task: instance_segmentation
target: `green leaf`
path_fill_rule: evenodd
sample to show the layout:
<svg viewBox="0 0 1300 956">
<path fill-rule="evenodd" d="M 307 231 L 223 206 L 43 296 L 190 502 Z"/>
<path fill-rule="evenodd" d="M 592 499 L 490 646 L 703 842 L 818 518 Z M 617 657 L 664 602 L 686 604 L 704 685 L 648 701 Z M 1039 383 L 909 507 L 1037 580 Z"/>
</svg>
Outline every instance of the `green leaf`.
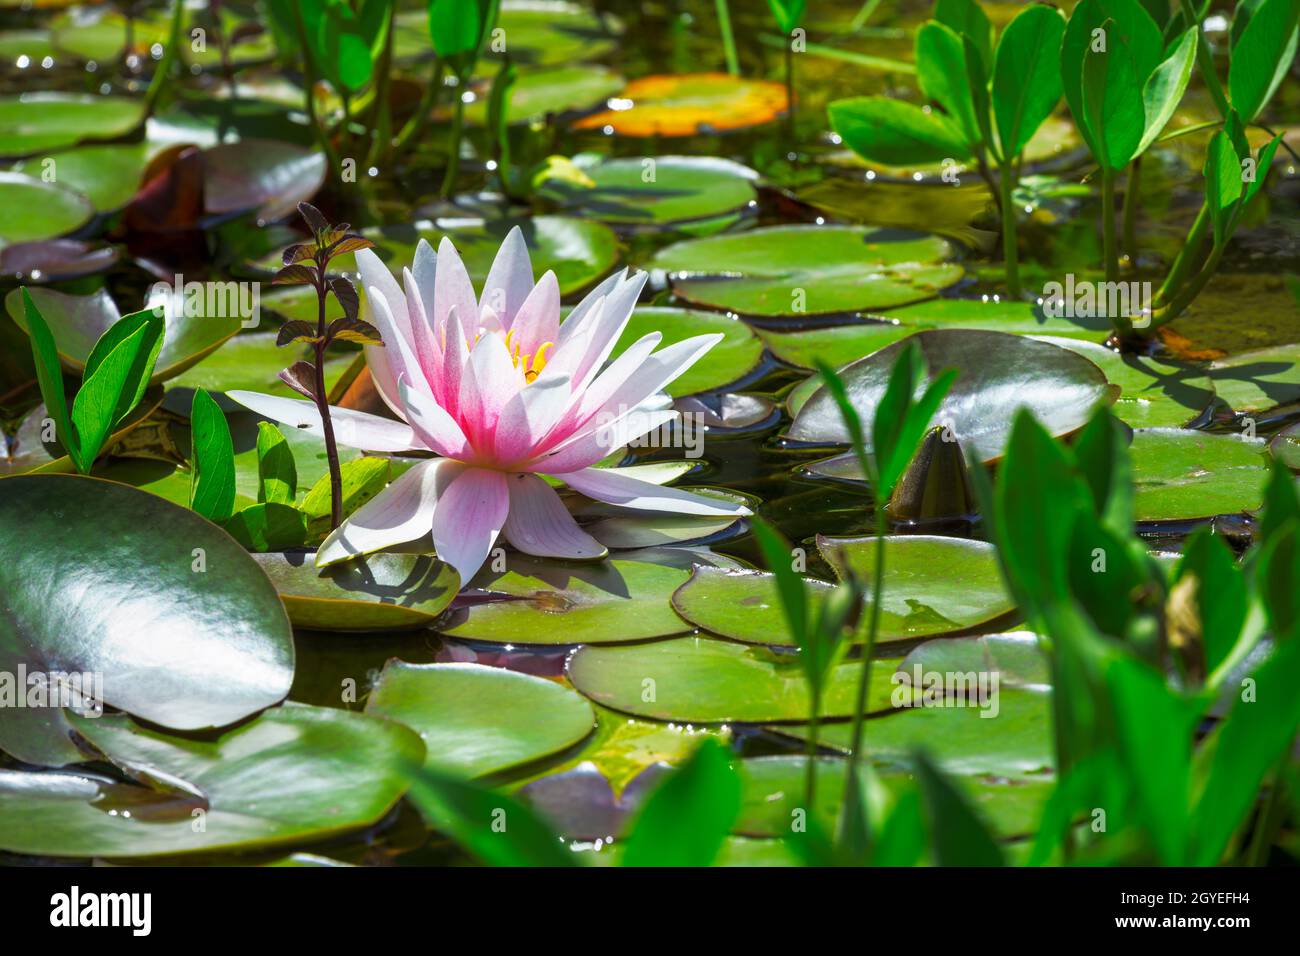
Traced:
<svg viewBox="0 0 1300 956">
<path fill-rule="evenodd" d="M 962 38 L 947 26 L 934 21 L 928 21 L 917 31 L 915 45 L 918 81 L 922 91 L 930 99 L 938 103 L 960 125 L 968 145 L 968 152 L 973 152 L 974 145 L 982 141 L 973 98 L 977 94 L 967 82 L 966 56 Z"/>
<path fill-rule="evenodd" d="M 191 477 L 190 508 L 218 524 L 231 517 L 235 498 L 235 469 L 232 438 L 223 411 L 204 389 L 196 389 L 193 396 L 191 410 Z"/>
<path fill-rule="evenodd" d="M 1245 25 L 1238 36 L 1234 22 L 1234 37 L 1229 68 L 1228 91 L 1233 109 L 1247 122 L 1252 122 L 1259 114 L 1285 77 L 1295 57 L 1300 29 L 1300 0 L 1265 0 L 1253 8 Z"/>
<path fill-rule="evenodd" d="M 1300 522 L 1292 520 L 1280 528 L 1266 544 L 1260 556 L 1257 573 L 1259 586 L 1275 641 L 1300 641 Z"/>
<path fill-rule="evenodd" d="M 994 139 L 991 115 L 990 79 L 987 68 L 975 45 L 969 37 L 963 36 L 962 41 L 967 84 L 971 92 L 973 110 L 980 141 L 990 148 L 995 156 L 1000 156 L 1000 149 Z"/>
<path fill-rule="evenodd" d="M 241 510 L 224 522 L 223 528 L 247 550 L 255 552 L 273 552 L 303 545 L 307 538 L 306 519 L 302 512 L 290 505 L 270 502 L 250 506 Z"/>
<path fill-rule="evenodd" d="M 708 866 L 713 863 L 739 813 L 741 804 L 741 781 L 732 766 L 727 748 L 712 738 L 703 741 L 694 754 L 650 794 L 638 815 L 626 844 L 623 866 Z"/>
<path fill-rule="evenodd" d="M 1175 112 L 1185 92 L 1192 72 L 1198 39 L 1196 29 L 1186 30 L 1174 46 L 1173 51 L 1147 79 L 1143 88 L 1144 114 L 1144 131 L 1137 149 L 1138 156 L 1144 152 L 1162 131 Z"/>
<path fill-rule="evenodd" d="M 1207 528 L 1201 528 L 1189 541 L 1177 568 L 1176 581 L 1191 580 L 1195 582 L 1195 602 L 1199 616 L 1206 674 L 1214 673 L 1232 653 L 1238 642 L 1249 611 L 1249 599 L 1245 579 L 1231 551 L 1220 537 Z"/>
<path fill-rule="evenodd" d="M 384 458 L 364 457 L 340 464 L 343 514 L 350 514 L 381 491 L 387 485 L 390 474 L 390 462 Z M 330 476 L 327 471 L 313 486 L 304 497 L 300 507 L 310 523 L 314 524 L 330 519 L 332 509 Z"/>
<path fill-rule="evenodd" d="M 806 7 L 806 0 L 768 0 L 768 5 L 780 31 L 788 35 L 799 26 Z"/>
<path fill-rule="evenodd" d="M 57 441 L 71 459 L 79 472 L 87 473 L 91 462 L 84 462 L 80 456 L 78 440 L 69 415 L 62 370 L 55 342 L 49 328 L 25 286 L 22 291 L 25 314 L 39 387 L 44 404 L 55 425 Z"/>
<path fill-rule="evenodd" d="M 277 426 L 270 422 L 260 421 L 258 425 L 258 434 L 256 447 L 259 479 L 258 502 L 290 504 L 296 495 L 297 473 L 294 457 L 286 439 Z"/>
<path fill-rule="evenodd" d="M 117 411 L 127 393 L 134 394 L 138 381 L 136 377 L 142 369 L 141 356 L 146 356 L 152 344 L 149 340 L 147 327 L 139 325 L 133 333 L 118 344 L 100 363 L 93 374 L 86 377 L 73 403 L 71 418 L 76 431 L 80 461 L 87 467 L 96 459 L 114 423 L 118 420 Z"/>
<path fill-rule="evenodd" d="M 793 569 L 791 561 L 792 552 L 788 542 L 775 529 L 758 517 L 751 520 L 753 533 L 761 549 L 765 562 L 775 578 L 783 614 L 794 644 L 804 649 L 807 645 L 809 632 L 809 597 L 801 576 Z"/>
<path fill-rule="evenodd" d="M 408 796 L 430 823 L 485 864 L 495 866 L 569 867 L 576 864 L 575 858 L 562 841 L 529 807 L 506 795 L 427 767 L 420 769 L 410 769 L 411 788 Z"/>
<path fill-rule="evenodd" d="M 1073 446 L 1074 455 L 1081 474 L 1091 491 L 1095 509 L 1106 526 L 1116 534 L 1127 535 L 1133 526 L 1134 518 L 1132 467 L 1128 449 L 1129 436 L 1123 425 L 1105 408 L 1101 406 L 1080 433 Z"/>
<path fill-rule="evenodd" d="M 430 33 L 435 51 L 439 57 L 449 62 L 459 77 L 467 78 L 477 58 L 481 46 L 496 21 L 499 0 L 429 0 L 428 8 Z"/>
<path fill-rule="evenodd" d="M 992 25 L 980 5 L 974 0 L 937 0 L 933 13 L 933 19 L 946 26 L 962 37 L 969 39 L 978 52 L 985 75 L 992 71 L 993 64 Z"/>
<path fill-rule="evenodd" d="M 146 329 L 145 336 L 148 347 L 140 352 L 137 358 L 137 367 L 131 369 L 128 382 L 115 409 L 115 422 L 120 420 L 139 402 L 150 383 L 154 367 L 162 348 L 165 329 L 164 313 L 161 309 L 148 309 L 123 316 L 111 325 L 96 341 L 87 358 L 83 371 L 83 380 L 90 379 L 115 348 L 141 328 Z M 131 381 L 135 382 L 134 388 L 129 387 Z"/>
<path fill-rule="evenodd" d="M 930 827 L 934 863 L 939 866 L 1001 866 L 1004 862 L 1001 850 L 970 806 L 966 798 L 949 783 L 923 752 L 917 752 L 913 758 L 915 770 Z"/>
<path fill-rule="evenodd" d="M 1081 76 L 1082 110 L 1091 138 L 1094 156 L 1103 167 L 1113 170 L 1122 169 L 1135 155 L 1145 128 L 1145 110 L 1141 91 L 1143 78 L 1139 75 L 1131 51 L 1120 35 L 1113 20 L 1108 20 L 1101 26 L 1107 37 L 1105 52 L 1095 52 L 1090 48 L 1084 53 Z"/>
<path fill-rule="evenodd" d="M 992 94 L 1002 156 L 1008 160 L 1018 155 L 1052 111 L 1061 97 L 1062 89 L 1058 51 L 1065 31 L 1065 19 L 1059 11 L 1045 5 L 1034 5 L 1025 9 L 1006 27 L 998 43 L 994 68 Z"/>
<path fill-rule="evenodd" d="M 1294 478 L 1287 467 L 1280 462 L 1274 461 L 1268 482 L 1265 488 L 1263 508 L 1260 520 L 1258 536 L 1261 541 L 1266 542 L 1271 541 L 1287 522 L 1293 519 L 1300 523 L 1300 495 L 1297 491 Z"/>
<path fill-rule="evenodd" d="M 1227 241 L 1242 189 L 1242 168 L 1236 151 L 1226 130 L 1219 130 L 1208 145 L 1203 172 L 1206 185 L 1206 202 L 1211 212 L 1212 226 L 1215 246 L 1220 246 Z"/>
<path fill-rule="evenodd" d="M 834 101 L 828 105 L 828 114 L 833 129 L 851 150 L 869 160 L 892 165 L 902 165 L 939 162 L 946 158 L 962 160 L 971 158 L 972 154 L 960 127 L 952 120 L 935 112 L 926 112 L 914 105 L 886 97 L 874 96 L 850 98 Z"/>
<path fill-rule="evenodd" d="M 887 501 L 900 477 L 912 458 L 932 418 L 958 375 L 954 369 L 946 371 L 935 378 L 920 396 L 915 396 L 926 376 L 925 361 L 916 342 L 906 344 L 895 364 L 880 404 L 876 410 L 872 430 L 872 448 L 876 461 L 876 486 L 873 490 L 879 501 Z M 841 410 L 853 408 L 846 394 L 841 394 Z M 828 370 L 822 369 L 823 380 L 829 384 Z"/>
<path fill-rule="evenodd" d="M 1187 862 L 1193 865 L 1213 865 L 1219 861 L 1230 839 L 1254 808 L 1260 784 L 1268 770 L 1290 749 L 1300 723 L 1300 695 L 1294 692 L 1300 680 L 1300 641 L 1289 640 L 1278 644 L 1270 657 L 1253 674 L 1249 685 L 1243 683 L 1236 702 L 1214 737 L 1206 783 L 1192 813 L 1191 832 L 1194 836 L 1193 856 Z"/>
</svg>

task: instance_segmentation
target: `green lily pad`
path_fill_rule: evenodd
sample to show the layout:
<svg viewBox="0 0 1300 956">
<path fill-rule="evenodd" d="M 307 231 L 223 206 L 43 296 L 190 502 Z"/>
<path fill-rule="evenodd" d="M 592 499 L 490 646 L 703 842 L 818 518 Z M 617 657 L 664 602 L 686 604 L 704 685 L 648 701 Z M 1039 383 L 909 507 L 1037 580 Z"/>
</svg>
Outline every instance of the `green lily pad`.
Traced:
<svg viewBox="0 0 1300 956">
<path fill-rule="evenodd" d="M 1120 394 L 1112 409 L 1118 418 L 1133 428 L 1182 427 L 1196 419 L 1214 402 L 1214 384 L 1201 367 L 1134 354 L 1120 354 L 1099 344 L 1056 337 L 1044 337 L 1043 340 L 1074 351 L 1098 366 L 1113 385 L 1119 386 Z"/>
<path fill-rule="evenodd" d="M 804 810 L 806 758 L 801 755 L 777 755 L 746 759 L 738 764 L 742 780 L 742 807 L 735 831 L 752 837 L 788 837 L 794 823 L 809 814 L 794 815 L 794 810 Z M 1035 833 L 1042 810 L 1055 785 L 1054 779 L 1003 778 L 992 775 L 964 775 L 951 777 L 995 835 L 1004 838 Z M 827 833 L 833 833 L 840 814 L 847 762 L 840 758 L 818 758 L 815 771 L 817 782 L 812 815 Z M 896 796 L 915 786 L 909 772 L 879 769 L 874 777 L 886 791 Z M 880 722 L 871 721 L 871 729 Z"/>
<path fill-rule="evenodd" d="M 89 140 L 111 140 L 127 134 L 144 120 L 143 101 L 119 96 L 42 92 L 0 97 L 0 157 L 16 158 L 64 148 Z"/>
<path fill-rule="evenodd" d="M 70 233 L 85 224 L 94 215 L 94 208 L 86 198 L 56 182 L 49 182 L 18 172 L 0 172 L 0 245 L 45 240 Z"/>
<path fill-rule="evenodd" d="M 271 421 L 241 407 L 226 413 L 227 422 L 231 432 L 234 451 L 237 495 L 256 502 L 260 485 L 256 447 L 259 421 Z M 283 435 L 294 460 L 298 483 L 296 501 L 301 503 L 311 488 L 316 485 L 329 471 L 328 458 L 323 439 L 300 429 L 273 422 Z M 359 450 L 340 445 L 337 449 L 341 465 L 360 458 L 364 454 Z M 188 398 L 185 403 L 185 411 L 189 412 Z"/>
<path fill-rule="evenodd" d="M 23 474 L 68 473 L 76 470 L 70 456 L 61 453 L 61 448 L 52 442 L 47 444 L 42 440 L 47 433 L 47 411 L 42 403 L 21 419 L 11 435 L 0 429 L 0 478 Z M 148 389 L 138 405 L 116 426 L 103 445 L 106 450 L 124 439 L 147 419 L 161 404 L 164 395 L 161 388 L 153 387 Z"/>
<path fill-rule="evenodd" d="M 1051 317 L 1045 314 L 1041 305 L 1015 300 L 980 300 L 943 298 L 888 311 L 888 318 L 915 327 L 958 328 L 1019 334 L 1066 337 L 1100 341 L 1111 331 L 1109 321 L 1104 318 Z"/>
<path fill-rule="evenodd" d="M 125 206 L 138 191 L 148 158 L 148 147 L 146 143 L 88 145 L 50 155 L 57 183 L 80 193 L 90 200 L 97 212 L 111 213 Z M 37 177 L 41 175 L 44 158 L 23 161 L 14 168 Z"/>
<path fill-rule="evenodd" d="M 1050 663 L 1041 646 L 1038 636 L 1032 632 L 1022 630 L 948 640 L 930 640 L 909 651 L 899 669 L 915 677 L 914 668 L 919 664 L 924 672 L 947 673 L 994 671 L 998 672 L 1000 688 L 1012 687 L 1046 692 L 1051 689 Z"/>
<path fill-rule="evenodd" d="M 921 234 L 851 226 L 792 225 L 767 227 L 738 233 L 688 240 L 663 248 L 648 265 L 669 272 L 674 292 L 688 301 L 751 315 L 768 316 L 812 315 L 886 308 L 926 299 L 960 279 L 962 267 L 947 261 L 953 250 L 945 240 Z"/>
<path fill-rule="evenodd" d="M 53 334 L 62 363 L 74 372 L 81 372 L 97 341 L 122 315 L 112 297 L 103 288 L 89 295 L 72 295 L 40 287 L 28 290 Z M 151 380 L 155 384 L 173 380 L 218 349 L 240 330 L 242 320 L 236 315 L 189 315 L 183 300 L 171 296 L 158 300 L 164 310 L 164 338 Z M 11 317 L 25 332 L 28 327 L 19 289 L 6 295 L 5 304 Z"/>
<path fill-rule="evenodd" d="M 427 555 L 379 553 L 317 570 L 312 553 L 261 553 L 253 556 L 275 587 L 295 627 L 344 631 L 412 628 L 430 625 L 452 601 L 460 587 L 455 570 Z"/>
<path fill-rule="evenodd" d="M 651 226 L 717 218 L 743 209 L 756 202 L 756 171 L 724 158 L 676 156 L 613 159 L 588 155 L 577 159 L 577 164 L 594 185 L 585 187 L 554 179 L 545 182 L 540 191 L 574 214 L 626 226 L 646 225 Z"/>
<path fill-rule="evenodd" d="M 548 270 L 555 271 L 562 295 L 581 290 L 609 272 L 619 256 L 617 240 L 610 228 L 598 222 L 561 216 L 538 216 L 525 220 L 440 220 L 362 230 L 363 234 L 377 244 L 374 251 L 400 279 L 402 268 L 411 266 L 419 239 L 424 238 L 437 248 L 443 235 L 449 237 L 456 247 L 475 283 L 484 281 L 501 244 L 512 227 L 520 226 L 528 246 L 534 271 L 538 276 Z M 332 260 L 331 268 L 356 272 L 354 257 L 349 253 Z M 258 263 L 269 269 L 279 269 L 280 257 L 278 253 Z"/>
<path fill-rule="evenodd" d="M 0 848 L 11 852 L 62 857 L 148 857 L 216 850 L 265 848 L 326 838 L 378 822 L 407 788 L 405 765 L 423 759 L 423 747 L 416 733 L 399 724 L 344 710 L 289 704 L 268 711 L 211 741 L 162 734 L 119 715 L 76 720 L 76 730 L 125 772 L 138 777 L 144 785 L 124 783 L 89 773 L 30 773 L 0 768 Z"/>
<path fill-rule="evenodd" d="M 864 753 L 875 762 L 906 767 L 912 751 L 919 747 L 927 751 L 941 769 L 952 774 L 985 774 L 1010 778 L 1036 777 L 1052 770 L 1054 758 L 1050 694 L 1005 686 L 989 696 L 986 704 L 920 706 L 902 709 L 870 721 L 863 731 Z M 819 728 L 819 743 L 848 753 L 851 743 L 851 726 L 847 723 L 830 723 Z M 804 740 L 808 732 L 806 725 L 772 727 L 776 730 Z"/>
<path fill-rule="evenodd" d="M 1262 440 L 1179 429 L 1146 429 L 1135 431 L 1131 448 L 1135 516 L 1137 521 L 1165 521 L 1186 520 L 1253 511 L 1261 507 L 1269 473 L 1268 449 Z"/>
<path fill-rule="evenodd" d="M 416 730 L 426 745 L 425 765 L 469 779 L 496 773 L 555 754 L 576 744 L 591 734 L 596 720 L 592 706 L 585 698 L 557 682 L 503 668 L 467 663 L 413 665 L 393 659 L 386 664 L 369 696 L 365 712 L 390 719 Z"/>
<path fill-rule="evenodd" d="M 681 723 L 714 723 L 796 721 L 808 718 L 810 698 L 808 685 L 796 655 L 777 652 L 762 646 L 740 644 L 704 637 L 687 637 L 621 647 L 581 646 L 569 659 L 565 668 L 574 687 L 601 705 L 643 718 Z M 847 659 L 836 666 L 828 679 L 821 710 L 826 717 L 852 716 L 862 662 Z M 872 661 L 873 678 L 866 712 L 889 709 L 891 688 L 886 678 L 899 660 L 879 659 Z"/>
<path fill-rule="evenodd" d="M 515 644 L 560 645 L 623 642 L 681 634 L 691 627 L 673 612 L 669 599 L 673 591 L 688 579 L 692 567 L 698 563 L 735 565 L 730 559 L 700 551 L 666 548 L 635 552 L 599 562 L 578 563 L 511 555 L 506 572 L 493 571 L 489 565 L 469 585 L 493 599 L 453 610 L 438 631 L 456 637 Z"/>
<path fill-rule="evenodd" d="M 1300 400 L 1300 344 L 1288 344 L 1241 353 L 1213 362 L 1208 370 L 1218 394 L 1236 413 L 1253 414 Z"/>
<path fill-rule="evenodd" d="M 668 385 L 665 390 L 674 397 L 719 389 L 743 377 L 756 367 L 762 355 L 762 344 L 749 327 L 742 321 L 712 312 L 661 307 L 642 307 L 635 310 L 610 357 L 616 357 L 646 334 L 659 331 L 663 335 L 659 349 L 698 335 L 722 333 L 724 338 L 714 346 L 691 368 Z"/>
<path fill-rule="evenodd" d="M 795 331 L 780 331 L 761 329 L 757 333 L 774 356 L 787 364 L 806 369 L 814 369 L 819 359 L 837 368 L 850 364 L 914 333 L 916 328 L 890 322 L 872 322 Z"/>
<path fill-rule="evenodd" d="M 0 526 L 6 530 L 0 549 L 0 589 L 5 595 L 8 625 L 0 634 L 0 671 L 93 672 L 101 675 L 99 700 L 162 726 L 186 731 L 226 725 L 274 704 L 286 695 L 292 680 L 294 653 L 289 621 L 272 587 L 256 564 L 230 537 L 196 514 L 142 491 L 103 480 L 60 475 L 5 478 L 0 496 Z M 0 748 L 29 763 L 62 765 L 82 758 L 69 739 L 64 710 L 0 708 Z"/>
<path fill-rule="evenodd" d="M 1017 411 L 1027 407 L 1054 436 L 1066 435 L 1082 427 L 1098 405 L 1113 402 L 1120 388 L 1108 384 L 1100 368 L 1073 351 L 1028 337 L 994 332 L 949 329 L 924 331 L 887 347 L 840 370 L 852 404 L 869 421 L 882 396 L 895 361 L 906 344 L 915 341 L 924 356 L 931 378 L 948 368 L 958 369 L 958 377 L 932 420 L 948 426 L 964 447 L 985 462 L 1000 458 Z M 796 440 L 823 443 L 848 443 L 848 435 L 833 399 L 823 388 L 818 390 L 801 406 L 788 432 Z"/>
<path fill-rule="evenodd" d="M 1300 423 L 1289 427 L 1275 436 L 1270 443 L 1270 451 L 1274 459 L 1281 462 L 1294 471 L 1300 471 Z"/>
<path fill-rule="evenodd" d="M 520 124 L 542 119 L 550 115 L 585 111 L 604 104 L 607 99 L 621 90 L 625 82 L 620 75 L 603 67 L 591 65 L 573 65 L 521 72 L 510 90 L 506 116 L 507 124 Z M 487 97 L 486 92 L 465 108 L 466 123 L 481 125 L 486 123 Z"/>
</svg>

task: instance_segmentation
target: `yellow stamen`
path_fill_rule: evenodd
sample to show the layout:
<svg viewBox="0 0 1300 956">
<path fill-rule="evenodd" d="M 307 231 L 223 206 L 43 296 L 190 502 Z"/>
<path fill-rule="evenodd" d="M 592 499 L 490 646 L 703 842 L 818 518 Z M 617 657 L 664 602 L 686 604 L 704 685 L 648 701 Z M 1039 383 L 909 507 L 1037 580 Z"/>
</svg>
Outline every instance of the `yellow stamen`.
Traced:
<svg viewBox="0 0 1300 956">
<path fill-rule="evenodd" d="M 506 334 L 505 343 L 513 364 L 524 371 L 525 379 L 527 383 L 533 382 L 544 368 L 547 360 L 546 355 L 547 350 L 554 347 L 554 343 L 548 342 L 541 345 L 536 353 L 522 353 L 522 345 L 512 342 L 513 330 Z"/>
</svg>

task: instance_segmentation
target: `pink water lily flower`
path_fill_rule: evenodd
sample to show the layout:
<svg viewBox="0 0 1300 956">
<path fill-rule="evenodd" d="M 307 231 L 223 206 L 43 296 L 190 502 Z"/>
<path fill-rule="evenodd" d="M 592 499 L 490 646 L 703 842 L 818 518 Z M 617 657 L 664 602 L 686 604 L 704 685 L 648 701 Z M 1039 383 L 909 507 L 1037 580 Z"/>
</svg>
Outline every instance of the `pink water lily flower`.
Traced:
<svg viewBox="0 0 1300 956">
<path fill-rule="evenodd" d="M 749 509 L 640 479 L 636 470 L 592 467 L 614 450 L 676 418 L 661 390 L 703 356 L 723 336 L 703 334 L 655 351 L 662 334 L 648 333 L 606 364 L 631 315 L 647 275 L 615 273 L 597 287 L 560 323 L 560 286 L 549 270 L 535 283 L 525 240 L 517 227 L 505 239 L 488 274 L 481 299 L 476 297 L 468 272 L 454 246 L 444 237 L 437 253 L 422 240 L 401 285 L 370 249 L 355 253 L 372 320 L 385 345 L 367 347 L 367 361 L 378 391 L 400 421 L 347 409 L 330 409 L 338 443 L 375 452 L 430 451 L 439 456 L 415 465 L 341 524 L 319 548 L 315 564 L 323 566 L 431 534 L 436 552 L 468 583 L 489 555 L 500 533 L 522 553 L 558 558 L 593 559 L 605 556 L 606 548 L 580 528 L 553 487 L 539 476 L 549 475 L 592 499 L 627 508 L 706 516 L 744 516 Z M 321 435 L 321 419 L 313 402 L 233 390 L 229 396 L 260 415 Z"/>
</svg>

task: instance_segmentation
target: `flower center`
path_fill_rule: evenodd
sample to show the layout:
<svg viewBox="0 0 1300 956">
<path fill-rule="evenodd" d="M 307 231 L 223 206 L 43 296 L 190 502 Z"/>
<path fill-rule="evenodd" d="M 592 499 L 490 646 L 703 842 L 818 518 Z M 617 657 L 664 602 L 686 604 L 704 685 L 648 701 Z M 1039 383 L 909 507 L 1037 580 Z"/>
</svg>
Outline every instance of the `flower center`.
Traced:
<svg viewBox="0 0 1300 956">
<path fill-rule="evenodd" d="M 527 383 L 532 383 L 545 367 L 547 360 L 546 351 L 554 347 L 554 342 L 545 342 L 537 349 L 536 353 L 522 353 L 522 345 L 512 342 L 513 331 L 507 333 L 505 340 L 508 352 L 515 366 L 522 369 Z"/>
</svg>

